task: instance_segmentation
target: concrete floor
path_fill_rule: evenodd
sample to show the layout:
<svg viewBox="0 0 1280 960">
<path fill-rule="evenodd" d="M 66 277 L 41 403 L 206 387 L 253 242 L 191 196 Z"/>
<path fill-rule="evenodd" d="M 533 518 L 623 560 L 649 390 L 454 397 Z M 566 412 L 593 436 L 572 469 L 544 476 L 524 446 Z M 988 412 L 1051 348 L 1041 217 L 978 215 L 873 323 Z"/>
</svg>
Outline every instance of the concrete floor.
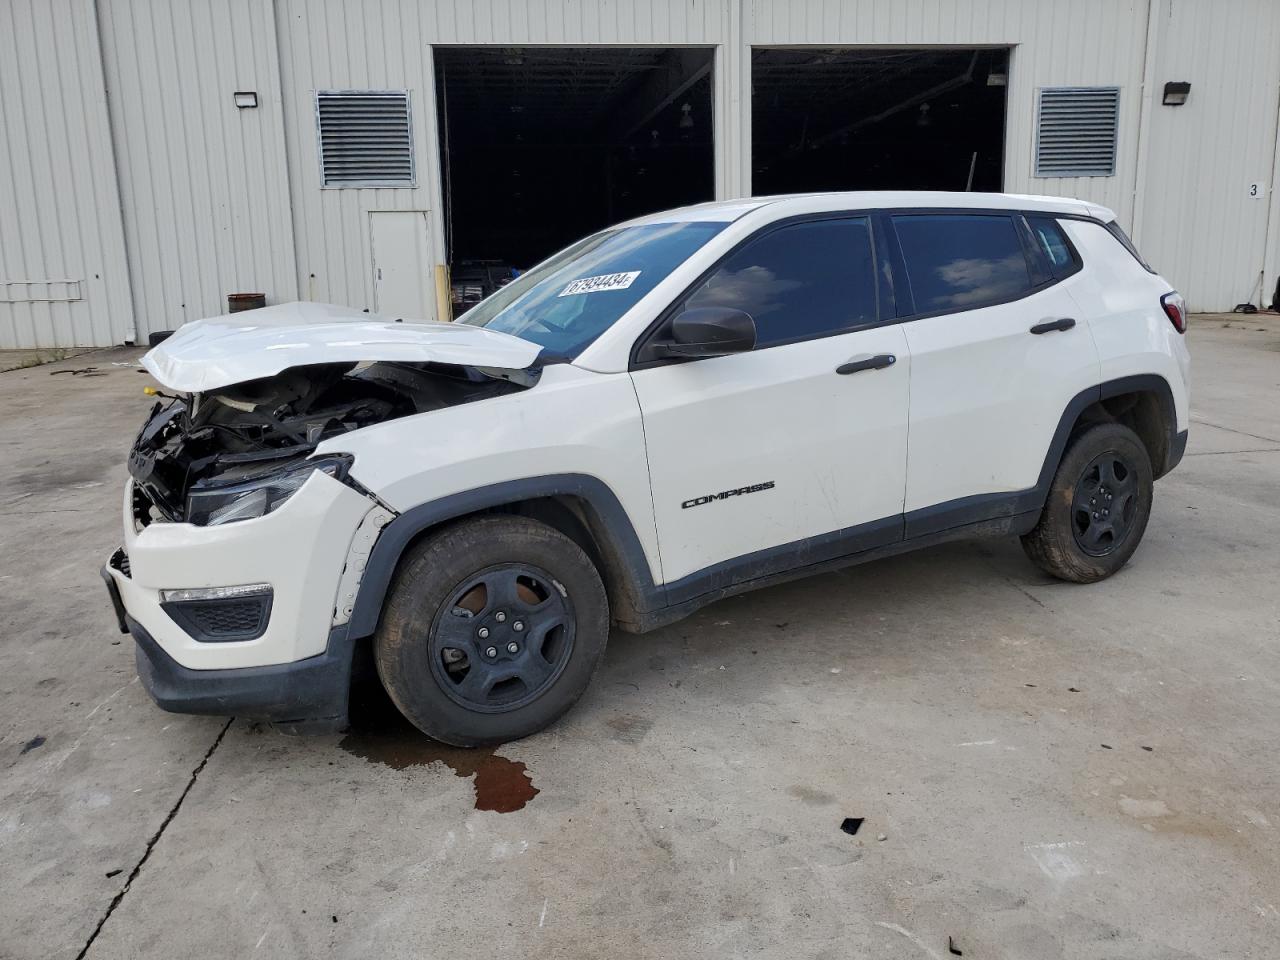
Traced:
<svg viewBox="0 0 1280 960">
<path fill-rule="evenodd" d="M 648 637 L 616 636 L 587 699 L 553 730 L 488 754 L 447 754 L 369 706 L 359 730 L 342 738 L 290 739 L 247 722 L 172 716 L 155 709 L 135 679 L 131 643 L 117 634 L 96 568 L 117 543 L 124 450 L 149 405 L 129 351 L 93 355 L 100 377 L 56 373 L 76 361 L 0 375 L 0 766 L 0 957 L 709 957 L 1030 958 L 1234 958 L 1275 956 L 1280 938 L 1280 379 L 1280 317 L 1194 320 L 1195 385 L 1190 450 L 1182 466 L 1161 483 L 1144 545 L 1123 573 L 1091 588 L 1052 582 L 1026 563 L 1016 542 L 951 545 L 726 601 Z M 866 818 L 856 836 L 840 832 L 845 817 Z"/>
</svg>

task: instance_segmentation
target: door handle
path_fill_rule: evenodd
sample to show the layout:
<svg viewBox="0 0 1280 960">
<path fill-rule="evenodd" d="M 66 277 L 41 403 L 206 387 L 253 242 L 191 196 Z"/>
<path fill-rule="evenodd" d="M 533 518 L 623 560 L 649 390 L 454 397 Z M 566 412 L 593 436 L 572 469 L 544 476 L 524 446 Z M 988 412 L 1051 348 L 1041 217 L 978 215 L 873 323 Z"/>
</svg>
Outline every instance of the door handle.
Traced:
<svg viewBox="0 0 1280 960">
<path fill-rule="evenodd" d="M 836 374 L 845 375 L 867 370 L 877 370 L 893 365 L 896 361 L 896 356 L 891 354 L 873 355 L 866 355 L 854 358 L 836 368 Z"/>
<path fill-rule="evenodd" d="M 1030 333 L 1037 335 L 1055 331 L 1065 331 L 1075 327 L 1076 321 L 1072 318 L 1061 318 L 1054 320 L 1049 320 L 1036 324 L 1030 328 Z"/>
</svg>

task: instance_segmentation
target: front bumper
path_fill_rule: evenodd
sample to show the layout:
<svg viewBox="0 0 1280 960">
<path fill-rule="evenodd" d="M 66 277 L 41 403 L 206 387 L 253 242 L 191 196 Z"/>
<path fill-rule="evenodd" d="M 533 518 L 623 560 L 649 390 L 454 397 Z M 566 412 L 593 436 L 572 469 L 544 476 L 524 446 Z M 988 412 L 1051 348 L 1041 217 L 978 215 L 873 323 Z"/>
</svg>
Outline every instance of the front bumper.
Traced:
<svg viewBox="0 0 1280 960">
<path fill-rule="evenodd" d="M 315 732 L 339 729 L 346 724 L 353 646 L 344 618 L 335 618 L 335 601 L 344 565 L 361 521 L 377 504 L 324 474 L 316 474 L 281 508 L 261 518 L 210 528 L 156 522 L 140 530 L 134 525 L 131 488 L 125 491 L 125 546 L 114 553 L 102 571 L 121 630 L 134 636 L 138 675 L 157 705 L 172 712 L 267 719 L 285 730 Z M 161 602 L 161 591 L 262 582 L 272 589 L 265 628 L 245 632 L 243 641 L 205 635 L 182 616 L 179 604 Z"/>
<path fill-rule="evenodd" d="M 138 530 L 134 520 L 131 484 L 126 487 L 124 502 L 125 546 L 104 569 L 125 615 L 140 626 L 164 654 L 180 667 L 195 671 L 235 670 L 294 663 L 324 654 L 329 644 L 339 584 L 355 534 L 363 518 L 378 505 L 360 493 L 325 474 L 315 473 L 282 507 L 263 517 L 212 527 L 156 522 Z M 160 596 L 163 590 L 238 586 L 261 583 L 271 588 L 269 616 L 261 629 L 225 633 L 215 641 L 169 611 Z"/>
<path fill-rule="evenodd" d="M 287 733 L 332 733 L 346 726 L 353 651 L 346 626 L 332 629 L 324 653 L 292 663 L 221 670 L 192 670 L 172 659 L 140 623 L 126 615 L 125 624 L 137 644 L 135 654 L 138 675 L 152 699 L 163 709 L 175 713 L 245 717 L 269 721 Z"/>
</svg>

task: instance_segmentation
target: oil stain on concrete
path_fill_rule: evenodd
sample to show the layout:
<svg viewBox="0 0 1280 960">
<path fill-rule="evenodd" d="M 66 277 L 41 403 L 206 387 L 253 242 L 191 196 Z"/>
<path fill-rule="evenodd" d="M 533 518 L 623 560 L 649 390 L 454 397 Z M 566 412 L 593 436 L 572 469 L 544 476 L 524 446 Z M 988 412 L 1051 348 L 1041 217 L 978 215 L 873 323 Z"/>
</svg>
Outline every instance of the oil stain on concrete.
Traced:
<svg viewBox="0 0 1280 960">
<path fill-rule="evenodd" d="M 497 746 L 472 749 L 456 748 L 432 740 L 413 727 L 384 696 L 364 697 L 359 704 L 352 702 L 351 730 L 339 743 L 340 747 L 355 756 L 399 770 L 439 763 L 447 767 L 459 778 L 473 778 L 475 809 L 503 813 L 519 811 L 540 792 L 533 784 L 525 763 L 496 755 Z"/>
</svg>

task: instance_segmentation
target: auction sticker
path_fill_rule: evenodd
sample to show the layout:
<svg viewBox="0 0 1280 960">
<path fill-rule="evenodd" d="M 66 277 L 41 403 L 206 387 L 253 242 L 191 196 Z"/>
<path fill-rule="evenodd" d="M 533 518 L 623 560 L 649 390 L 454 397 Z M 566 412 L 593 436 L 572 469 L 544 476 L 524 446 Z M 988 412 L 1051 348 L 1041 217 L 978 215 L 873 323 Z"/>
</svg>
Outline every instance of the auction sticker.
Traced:
<svg viewBox="0 0 1280 960">
<path fill-rule="evenodd" d="M 596 276 L 573 280 L 556 296 L 560 297 L 604 291 L 625 289 L 631 286 L 635 279 L 640 275 L 640 271 L 630 271 Z"/>
</svg>

